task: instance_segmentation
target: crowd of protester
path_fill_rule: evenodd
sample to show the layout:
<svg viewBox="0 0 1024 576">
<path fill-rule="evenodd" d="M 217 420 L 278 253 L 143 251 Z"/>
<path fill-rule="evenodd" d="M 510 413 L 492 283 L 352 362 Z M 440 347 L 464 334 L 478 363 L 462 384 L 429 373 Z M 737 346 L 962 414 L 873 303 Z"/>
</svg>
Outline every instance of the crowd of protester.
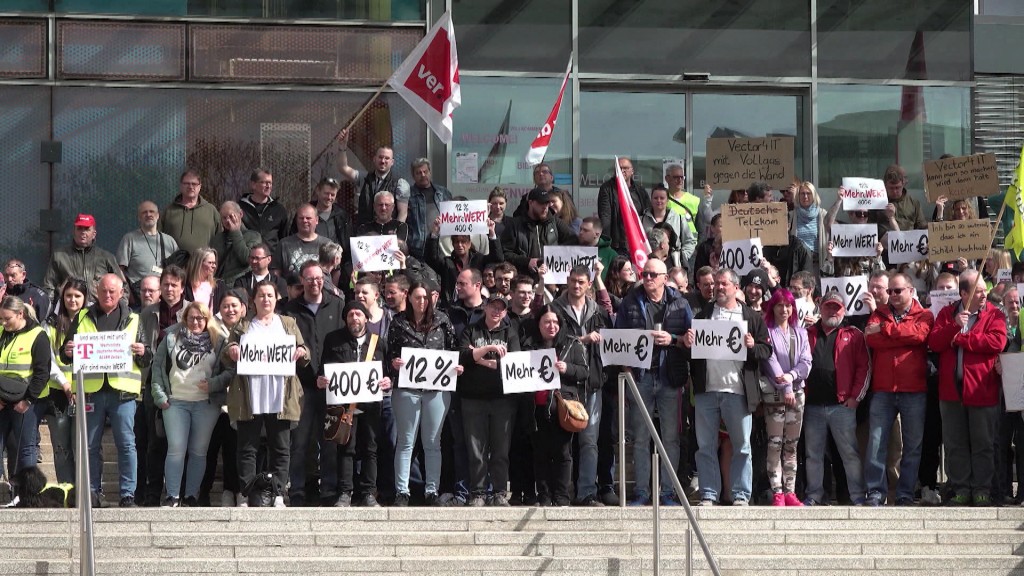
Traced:
<svg viewBox="0 0 1024 576">
<path fill-rule="evenodd" d="M 600 186 L 597 216 L 580 217 L 569 194 L 555 186 L 547 163 L 534 167 L 534 188 L 517 200 L 498 187 L 488 197 L 488 235 L 440 237 L 440 202 L 459 198 L 433 180 L 429 160 L 412 162 L 410 183 L 393 168 L 393 150 L 382 146 L 365 174 L 348 166 L 344 133 L 337 168 L 356 190 L 351 218 L 337 196 L 343 184 L 326 177 L 293 215 L 274 196 L 271 170 L 253 170 L 249 193 L 216 207 L 203 198 L 201 174 L 185 170 L 176 199 L 162 210 L 150 200 L 138 205 L 139 228 L 123 236 L 114 255 L 95 245 L 97 219 L 78 214 L 71 243 L 55 249 L 41 286 L 30 283 L 23 261 L 8 260 L 0 305 L 0 389 L 27 383 L 20 397 L 0 401 L 0 440 L 9 472 L 38 463 L 41 421 L 47 421 L 57 481 L 74 481 L 73 418 L 86 417 L 93 502 L 103 506 L 102 438 L 108 422 L 116 446 L 119 506 L 210 506 L 216 468 L 222 468 L 221 506 L 406 506 L 617 506 L 616 465 L 628 465 L 634 482 L 628 503 L 678 505 L 683 497 L 702 505 L 1000 505 L 1021 503 L 1015 480 L 1024 470 L 1024 419 L 1004 409 L 999 353 L 1021 351 L 1019 283 L 1024 267 L 1014 265 L 1011 280 L 998 282 L 997 271 L 1011 266 L 1007 253 L 994 249 L 987 262 L 952 261 L 889 265 L 882 241 L 873 257 L 834 258 L 828 230 L 838 221 L 877 225 L 879 233 L 927 227 L 920 204 L 906 192 L 903 168 L 891 165 L 883 175 L 889 202 L 885 209 L 839 214 L 842 196 L 828 208 L 808 181 L 776 192 L 761 182 L 729 193 L 729 203 L 783 201 L 789 208 L 789 244 L 765 247 L 760 266 L 742 277 L 722 266 L 721 215 L 712 210 L 712 190 L 689 194 L 683 167 L 673 166 L 649 193 L 634 177 L 630 160 L 619 160 L 629 194 L 650 240 L 651 254 L 639 270 L 630 259 L 615 179 Z M 503 394 L 500 369 L 506 352 L 554 349 L 561 397 L 582 402 L 590 419 L 576 434 L 560 426 L 554 393 Z M 325 364 L 381 360 L 383 401 L 360 404 L 350 435 L 342 444 L 324 437 L 335 409 L 327 404 Z M 72 359 L 76 334 L 123 331 L 129 335 L 133 363 L 122 372 L 85 374 L 86 407 L 74 405 Z M 414 390 L 400 386 L 403 347 L 459 351 L 455 391 Z M 630 371 L 668 454 L 658 494 L 651 485 L 651 435 L 637 401 L 626 399 L 632 462 L 616 463 L 617 378 Z M 240 339 L 247 334 L 295 337 L 295 376 L 237 375 Z M 694 359 L 694 319 L 744 321 L 743 361 Z M 602 365 L 602 329 L 649 330 L 654 346 L 650 370 Z M 355 273 L 348 239 L 379 233 L 398 237 L 401 268 L 385 273 Z M 575 266 L 564 286 L 544 285 L 546 245 L 596 246 L 599 256 L 593 267 Z M 836 292 L 820 293 L 820 277 L 868 275 L 857 309 Z M 938 200 L 933 220 L 975 218 L 974 202 Z M 927 298 L 931 290 L 951 290 L 955 301 L 933 313 Z M 675 493 L 667 469 L 678 472 L 687 493 Z"/>
</svg>

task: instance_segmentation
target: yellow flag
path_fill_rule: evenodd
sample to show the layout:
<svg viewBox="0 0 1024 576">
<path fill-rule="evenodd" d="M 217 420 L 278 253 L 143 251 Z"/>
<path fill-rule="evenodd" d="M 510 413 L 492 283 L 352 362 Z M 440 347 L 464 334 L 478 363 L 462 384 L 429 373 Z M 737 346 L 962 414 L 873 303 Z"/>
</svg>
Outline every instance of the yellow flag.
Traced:
<svg viewBox="0 0 1024 576">
<path fill-rule="evenodd" d="M 1004 197 L 1004 203 L 1007 209 L 1011 210 L 1013 214 L 1013 225 L 1005 237 L 1004 242 L 1005 249 L 1014 252 L 1019 260 L 1024 247 L 1024 218 L 1022 214 L 1024 210 L 1024 200 L 1021 188 L 1024 183 L 1024 147 L 1022 147 L 1020 158 L 1014 174 L 1014 178 Z"/>
</svg>

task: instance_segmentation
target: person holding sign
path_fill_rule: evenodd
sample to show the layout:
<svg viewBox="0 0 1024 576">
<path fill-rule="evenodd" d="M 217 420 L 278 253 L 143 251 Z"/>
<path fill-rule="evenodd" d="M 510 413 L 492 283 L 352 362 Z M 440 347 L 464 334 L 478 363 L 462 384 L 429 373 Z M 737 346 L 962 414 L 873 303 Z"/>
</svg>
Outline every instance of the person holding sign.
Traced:
<svg viewBox="0 0 1024 576">
<path fill-rule="evenodd" d="M 770 357 L 772 350 L 766 325 L 762 317 L 737 299 L 739 288 L 739 279 L 733 271 L 724 268 L 715 273 L 715 301 L 713 306 L 706 307 L 696 318 L 747 322 L 748 331 L 741 340 L 727 341 L 726 345 L 733 349 L 746 348 L 745 361 L 690 359 L 690 372 L 694 388 L 695 422 L 698 450 L 696 458 L 702 506 L 711 506 L 719 501 L 722 485 L 718 456 L 720 423 L 724 422 L 733 448 L 729 480 L 733 506 L 747 506 L 752 492 L 752 470 L 750 437 L 754 412 L 761 401 L 758 379 L 761 363 Z M 685 354 L 688 358 L 696 340 L 695 332 L 690 328 L 682 338 Z"/>
<path fill-rule="evenodd" d="M 919 202 L 910 195 L 905 188 L 907 179 L 905 170 L 899 164 L 892 164 L 886 168 L 883 178 L 889 203 L 884 211 L 876 210 L 870 211 L 869 222 L 879 224 L 879 238 L 893 228 L 891 222 L 894 220 L 898 226 L 897 230 L 905 230 L 924 229 L 928 227 Z"/>
<path fill-rule="evenodd" d="M 533 436 L 534 464 L 537 484 L 538 502 L 539 506 L 569 506 L 573 464 L 571 447 L 573 434 L 563 429 L 557 420 L 558 412 L 553 393 L 542 391 L 534 394 L 536 429 Z M 538 320 L 535 333 L 530 334 L 528 347 L 535 350 L 554 349 L 557 360 L 553 367 L 560 379 L 560 393 L 566 399 L 581 400 L 580 391 L 585 389 L 589 371 L 583 344 L 561 328 L 564 320 L 552 305 L 546 305 L 537 310 Z"/>
<path fill-rule="evenodd" d="M 460 398 L 463 427 L 468 454 L 469 476 L 471 496 L 468 505 L 472 507 L 487 504 L 500 507 L 509 507 L 507 488 L 509 473 L 509 454 L 513 421 L 516 413 L 517 399 L 515 395 L 505 396 L 502 388 L 501 359 L 508 352 L 520 351 L 518 330 L 507 317 L 508 302 L 499 296 L 491 296 L 486 300 L 483 317 L 466 327 L 459 338 L 460 362 L 466 369 L 463 377 L 458 380 L 457 389 Z M 493 488 L 493 493 L 487 497 L 488 479 Z"/>
<path fill-rule="evenodd" d="M 636 486 L 632 505 L 648 505 L 650 501 L 650 458 L 648 452 L 650 432 L 639 410 L 646 409 L 651 416 L 656 408 L 659 415 L 662 438 L 670 460 L 662 463 L 662 475 L 667 478 L 669 467 L 676 470 L 681 449 L 680 416 L 688 411 L 688 396 L 679 392 L 686 382 L 680 375 L 686 373 L 686 361 L 679 345 L 682 335 L 691 329 L 692 314 L 687 300 L 676 290 L 667 286 L 667 268 L 663 261 L 651 259 L 645 263 L 642 274 L 642 284 L 629 292 L 621 303 L 614 328 L 649 330 L 655 346 L 650 370 L 634 370 L 643 402 L 632 406 L 632 431 L 634 442 L 640 449 L 634 458 Z M 663 505 L 679 505 L 679 499 L 685 495 L 676 495 L 670 483 L 662 483 L 660 500 Z"/>
<path fill-rule="evenodd" d="M 0 378 L 4 379 L 4 390 L 13 394 L 0 396 L 0 446 L 15 446 L 17 451 L 15 469 L 10 471 L 12 475 L 23 468 L 36 465 L 39 447 L 38 414 L 33 405 L 50 394 L 48 384 L 51 365 L 51 355 L 47 335 L 36 319 L 34 308 L 15 296 L 5 296 L 0 303 Z M 19 384 L 17 391 L 8 389 L 8 382 Z"/>
<path fill-rule="evenodd" d="M 409 228 L 407 223 L 394 218 L 395 199 L 393 194 L 387 190 L 380 190 L 373 197 L 373 219 L 359 226 L 356 230 L 356 236 L 383 235 L 381 236 L 394 235 L 401 241 L 408 242 Z"/>
<path fill-rule="evenodd" d="M 408 506 L 410 497 L 409 482 L 412 453 L 419 432 L 424 450 L 425 482 L 425 497 L 428 505 L 439 505 L 438 492 L 441 469 L 441 452 L 440 443 L 442 426 L 451 403 L 451 392 L 434 390 L 414 390 L 397 386 L 392 397 L 392 407 L 396 423 L 398 440 L 395 452 L 395 506 Z M 407 305 L 404 312 L 395 316 L 388 331 L 388 342 L 386 348 L 385 367 L 393 381 L 397 381 L 403 362 L 401 355 L 403 347 L 420 348 L 435 350 L 454 350 L 456 346 L 455 331 L 446 314 L 435 310 L 428 287 L 421 282 L 413 282 L 409 288 Z M 455 372 L 461 375 L 463 368 L 460 364 Z"/>
<path fill-rule="evenodd" d="M 544 246 L 563 246 L 576 244 L 576 238 L 571 229 L 549 211 L 552 200 L 550 193 L 535 187 L 528 195 L 528 209 L 524 215 L 515 217 L 511 227 L 506 227 L 502 240 L 503 251 L 505 259 L 513 264 L 522 273 L 531 275 L 540 280 L 546 271 L 543 258 Z"/>
<path fill-rule="evenodd" d="M 321 470 L 321 494 L 338 492 L 338 498 L 333 504 L 338 507 L 354 506 L 375 507 L 379 506 L 374 494 L 377 482 L 377 437 L 380 426 L 381 402 L 364 402 L 357 405 L 358 411 L 349 441 L 344 445 L 338 446 L 337 467 L 333 470 L 324 465 Z M 324 374 L 324 364 L 380 361 L 384 359 L 384 342 L 368 330 L 369 312 L 363 304 L 357 301 L 349 301 L 344 308 L 345 327 L 326 334 L 316 386 L 324 391 L 332 384 Z M 377 386 L 386 392 L 391 390 L 391 378 L 383 376 L 375 383 L 367 382 L 366 387 Z M 355 474 L 355 463 L 359 461 L 359 474 Z"/>
<path fill-rule="evenodd" d="M 136 507 L 134 496 L 136 490 L 137 462 L 134 427 L 137 397 L 141 394 L 141 368 L 151 363 L 153 350 L 142 343 L 139 316 L 131 312 L 123 298 L 124 286 L 122 279 L 113 273 L 102 276 L 96 290 L 97 298 L 95 304 L 81 310 L 67 334 L 61 352 L 61 361 L 67 363 L 73 362 L 75 339 L 78 334 L 106 332 L 121 332 L 129 336 L 132 361 L 121 370 L 103 373 L 86 373 L 84 379 L 85 391 L 88 395 L 87 407 L 79 407 L 87 416 L 88 438 L 90 465 L 90 486 L 95 504 L 102 502 L 102 436 L 106 420 L 109 416 L 118 457 L 120 507 Z M 89 351 L 80 350 L 79 355 Z"/>
<path fill-rule="evenodd" d="M 228 391 L 227 404 L 229 417 L 236 423 L 238 432 L 238 469 L 244 497 L 250 497 L 249 491 L 257 474 L 257 453 L 260 443 L 261 434 L 265 431 L 267 442 L 267 469 L 273 474 L 276 485 L 274 507 L 284 507 L 283 491 L 288 482 L 290 458 L 290 430 L 300 420 L 303 392 L 298 376 L 248 375 L 237 374 L 237 364 L 240 358 L 240 342 L 243 335 L 263 335 L 275 337 L 292 336 L 295 340 L 294 362 L 305 365 L 310 362 L 309 352 L 305 346 L 302 335 L 294 319 L 276 314 L 275 310 L 279 296 L 276 285 L 272 280 L 266 279 L 256 284 L 254 298 L 255 314 L 253 318 L 240 321 L 230 332 L 229 343 L 222 355 L 222 360 L 233 375 Z"/>
<path fill-rule="evenodd" d="M 1000 309 L 986 301 L 986 286 L 976 270 L 967 270 L 959 276 L 960 303 L 942 308 L 928 337 L 928 347 L 939 354 L 939 394 L 943 442 L 947 459 L 947 489 L 955 492 L 950 504 L 961 506 L 991 506 L 991 487 L 995 472 L 995 434 L 1001 414 L 1000 399 L 1002 382 L 994 367 L 1007 342 L 1006 317 Z"/>
<path fill-rule="evenodd" d="M 811 368 L 811 355 L 805 330 L 797 319 L 794 296 L 787 289 L 779 289 L 774 292 L 765 307 L 765 320 L 773 350 L 772 355 L 761 364 L 762 378 L 767 378 L 777 391 L 782 392 L 782 403 L 765 403 L 765 422 L 768 438 L 767 469 L 773 496 L 773 506 L 803 506 L 795 491 L 797 464 L 797 444 L 800 439 L 805 400 L 803 386 Z"/>
<path fill-rule="evenodd" d="M 487 254 L 480 253 L 473 247 L 470 236 L 466 235 L 451 236 L 452 250 L 451 255 L 445 257 L 441 248 L 439 235 L 441 221 L 438 216 L 433 222 L 430 234 L 426 241 L 425 253 L 426 263 L 439 273 L 442 287 L 442 301 L 449 304 L 455 299 L 456 279 L 462 271 L 471 268 L 480 270 L 488 264 L 504 262 L 504 255 L 501 244 L 495 233 L 495 224 L 493 220 L 488 220 L 488 236 L 489 250 Z"/>
<path fill-rule="evenodd" d="M 223 394 L 231 377 L 230 373 L 224 372 L 214 376 L 220 355 L 227 340 L 225 331 L 203 302 L 192 302 L 184 308 L 181 321 L 168 330 L 154 355 L 151 392 L 155 406 L 162 410 L 168 446 L 164 472 L 167 494 L 163 507 L 177 507 L 181 505 L 181 480 L 185 471 L 185 506 L 196 506 L 202 480 L 205 472 L 207 451 L 218 418 Z M 185 462 L 186 451 L 188 455 L 188 467 Z"/>
</svg>

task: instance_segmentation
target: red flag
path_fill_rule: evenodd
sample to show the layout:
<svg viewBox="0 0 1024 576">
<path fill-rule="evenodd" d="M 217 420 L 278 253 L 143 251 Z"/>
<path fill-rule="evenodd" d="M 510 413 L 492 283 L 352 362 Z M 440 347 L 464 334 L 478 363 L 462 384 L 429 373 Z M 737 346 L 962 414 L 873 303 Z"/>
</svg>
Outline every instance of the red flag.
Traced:
<svg viewBox="0 0 1024 576">
<path fill-rule="evenodd" d="M 651 249 L 644 229 L 621 170 L 618 157 L 615 157 L 614 162 L 620 214 L 623 220 L 626 239 L 630 257 L 636 270 L 641 270 L 646 262 Z"/>
<path fill-rule="evenodd" d="M 930 158 L 930 153 L 925 130 L 927 120 L 923 88 L 915 84 L 902 87 L 900 114 L 897 128 L 896 163 L 908 163 L 909 173 L 920 172 L 920 160 Z M 923 32 L 917 31 L 912 42 L 905 73 L 907 79 L 918 80 L 927 79 Z"/>
<path fill-rule="evenodd" d="M 396 70 L 387 82 L 424 120 L 443 142 L 450 143 L 452 136 L 452 113 L 461 103 L 457 52 L 453 26 L 450 13 L 446 12 Z"/>
<path fill-rule="evenodd" d="M 505 159 L 505 154 L 510 131 L 510 117 L 512 101 L 510 99 L 503 122 L 500 127 L 494 143 L 487 157 L 483 162 L 478 172 L 478 183 L 501 183 L 503 175 L 503 171 Z"/>
<path fill-rule="evenodd" d="M 572 58 L 570 57 L 566 72 L 557 98 L 546 122 L 539 131 L 528 152 L 525 159 L 532 166 L 536 165 L 542 162 L 548 148 L 560 109 L 561 104 L 566 86 L 571 72 L 572 64 Z"/>
</svg>

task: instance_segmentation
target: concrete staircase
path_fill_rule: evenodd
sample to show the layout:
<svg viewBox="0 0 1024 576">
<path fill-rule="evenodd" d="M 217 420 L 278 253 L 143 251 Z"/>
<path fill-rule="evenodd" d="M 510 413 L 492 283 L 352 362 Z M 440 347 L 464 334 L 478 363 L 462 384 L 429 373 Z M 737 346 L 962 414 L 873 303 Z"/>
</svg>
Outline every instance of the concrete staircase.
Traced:
<svg viewBox="0 0 1024 576">
<path fill-rule="evenodd" d="M 266 574 L 287 575 L 372 573 L 379 575 L 509 576 L 532 574 L 575 576 L 653 574 L 651 508 L 492 508 L 266 509 L 220 508 L 114 510 L 95 510 L 97 574 Z M 877 508 L 818 507 L 802 509 L 717 507 L 696 510 L 724 575 L 849 576 L 952 576 L 1024 576 L 1024 508 Z M 76 510 L 26 510 L 0 509 L 0 533 L 4 534 L 0 574 L 77 574 L 78 543 Z M 662 575 L 683 575 L 686 568 L 686 523 L 683 509 L 662 509 Z M 694 574 L 711 574 L 694 539 Z"/>
</svg>

